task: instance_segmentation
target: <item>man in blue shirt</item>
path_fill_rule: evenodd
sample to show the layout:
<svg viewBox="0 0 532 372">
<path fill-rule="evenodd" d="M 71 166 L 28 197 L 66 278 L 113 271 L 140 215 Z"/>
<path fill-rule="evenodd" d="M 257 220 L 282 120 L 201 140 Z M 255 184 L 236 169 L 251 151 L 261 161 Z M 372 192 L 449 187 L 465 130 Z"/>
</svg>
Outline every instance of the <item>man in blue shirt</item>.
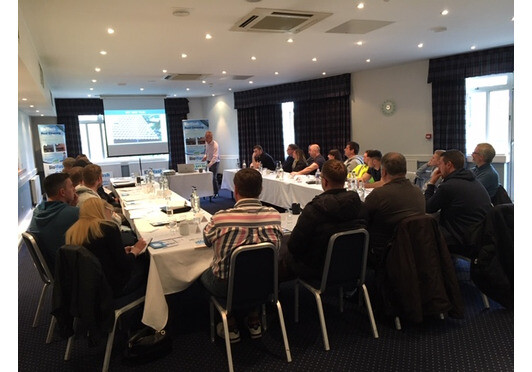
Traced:
<svg viewBox="0 0 532 372">
<path fill-rule="evenodd" d="M 492 161 L 495 156 L 495 150 L 491 144 L 487 143 L 479 143 L 472 154 L 473 161 L 475 165 L 472 170 L 478 180 L 486 189 L 490 197 L 493 198 L 499 185 L 499 175 L 492 165 Z"/>
</svg>

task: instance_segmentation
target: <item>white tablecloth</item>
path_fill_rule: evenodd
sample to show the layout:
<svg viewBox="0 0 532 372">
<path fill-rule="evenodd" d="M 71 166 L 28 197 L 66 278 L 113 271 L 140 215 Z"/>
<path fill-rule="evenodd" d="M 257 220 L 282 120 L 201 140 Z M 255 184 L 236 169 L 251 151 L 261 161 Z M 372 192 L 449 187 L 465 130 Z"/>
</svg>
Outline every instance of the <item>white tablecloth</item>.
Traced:
<svg viewBox="0 0 532 372">
<path fill-rule="evenodd" d="M 186 221 L 187 218 L 202 218 L 200 225 L 189 224 L 191 231 L 190 235 L 182 236 L 178 231 L 172 231 L 165 225 L 158 227 L 153 226 L 152 223 L 167 222 L 169 217 L 159 209 L 166 204 L 166 200 L 144 193 L 141 187 L 135 188 L 121 188 L 116 190 L 120 196 L 124 213 L 130 222 L 136 233 L 147 241 L 153 238 L 153 241 L 164 241 L 170 245 L 161 249 L 148 248 L 150 255 L 150 266 L 148 275 L 146 295 L 142 322 L 147 325 L 157 330 L 164 329 L 168 319 L 168 306 L 164 295 L 183 291 L 195 281 L 209 266 L 212 259 L 212 249 L 205 247 L 202 238 L 202 232 L 203 228 L 211 216 L 207 211 L 201 211 L 196 217 L 192 212 L 180 213 L 170 217 L 180 221 Z M 188 202 L 179 195 L 172 192 L 171 205 L 178 206 Z"/>
<path fill-rule="evenodd" d="M 212 196 L 213 194 L 212 172 L 206 172 L 200 173 L 197 171 L 193 173 L 174 174 L 174 175 L 168 176 L 170 189 L 179 195 L 187 199 L 189 198 L 192 190 L 192 186 L 195 186 L 199 197 L 205 197 Z"/>
<path fill-rule="evenodd" d="M 323 192 L 321 184 L 307 184 L 306 180 L 313 180 L 314 176 L 297 176 L 292 178 L 287 174 L 284 175 L 283 180 L 276 179 L 274 172 L 263 176 L 263 189 L 260 198 L 262 201 L 287 209 L 291 207 L 292 203 L 299 203 L 302 209 L 317 195 Z M 224 170 L 223 175 L 221 188 L 234 191 L 234 184 L 233 179 L 238 169 L 233 169 L 229 170 Z"/>
</svg>

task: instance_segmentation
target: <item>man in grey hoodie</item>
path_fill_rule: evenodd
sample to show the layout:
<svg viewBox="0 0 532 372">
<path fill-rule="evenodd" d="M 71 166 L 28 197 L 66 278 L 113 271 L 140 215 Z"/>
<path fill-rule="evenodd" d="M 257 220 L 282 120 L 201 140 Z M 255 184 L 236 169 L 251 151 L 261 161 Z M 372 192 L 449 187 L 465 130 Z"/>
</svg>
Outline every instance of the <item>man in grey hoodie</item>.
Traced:
<svg viewBox="0 0 532 372">
<path fill-rule="evenodd" d="M 46 177 L 43 183 L 43 187 L 48 199 L 42 202 L 34 209 L 32 219 L 29 226 L 28 231 L 35 234 L 40 248 L 45 260 L 53 274 L 54 271 L 56 253 L 61 246 L 65 244 L 65 233 L 72 224 L 78 220 L 79 216 L 79 208 L 72 206 L 77 204 L 77 195 L 74 189 L 72 182 L 68 173 L 55 173 Z"/>
</svg>

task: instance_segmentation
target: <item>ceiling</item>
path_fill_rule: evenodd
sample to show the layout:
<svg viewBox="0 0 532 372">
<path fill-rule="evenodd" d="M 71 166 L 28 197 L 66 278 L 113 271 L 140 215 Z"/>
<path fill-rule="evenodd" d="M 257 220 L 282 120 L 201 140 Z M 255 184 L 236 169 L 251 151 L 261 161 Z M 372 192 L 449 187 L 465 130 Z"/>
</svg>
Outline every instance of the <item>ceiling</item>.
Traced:
<svg viewBox="0 0 532 372">
<path fill-rule="evenodd" d="M 44 94 L 29 72 L 19 52 L 19 109 L 30 115 L 56 116 L 50 98 L 80 98 L 110 95 L 158 95 L 182 97 L 206 97 L 291 82 L 300 81 L 382 67 L 470 51 L 472 46 L 480 50 L 514 43 L 514 0 L 366 0 L 364 9 L 357 9 L 358 0 L 162 0 L 19 0 L 19 17 L 30 32 L 33 46 L 42 69 L 47 90 Z M 323 19 L 300 32 L 273 32 L 233 31 L 255 8 L 267 8 L 307 14 L 311 12 L 331 13 Z M 166 80 L 169 74 L 178 74 L 180 80 Z M 115 30 L 114 34 L 106 33 L 109 26 Z M 440 15 L 444 9 L 448 9 L 448 15 Z M 294 22 L 294 17 L 282 18 Z M 212 39 L 205 39 L 208 32 Z"/>
</svg>

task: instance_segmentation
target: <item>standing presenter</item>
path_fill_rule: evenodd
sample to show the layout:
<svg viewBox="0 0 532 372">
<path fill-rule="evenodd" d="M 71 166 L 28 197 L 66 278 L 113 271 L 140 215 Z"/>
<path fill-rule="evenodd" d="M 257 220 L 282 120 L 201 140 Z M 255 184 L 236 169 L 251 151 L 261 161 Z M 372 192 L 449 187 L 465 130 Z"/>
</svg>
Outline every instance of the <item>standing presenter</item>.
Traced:
<svg viewBox="0 0 532 372">
<path fill-rule="evenodd" d="M 206 146 L 205 154 L 202 161 L 207 161 L 207 165 L 208 169 L 213 175 L 213 191 L 214 197 L 218 196 L 219 188 L 218 189 L 217 173 L 220 159 L 219 156 L 219 147 L 217 142 L 213 139 L 213 135 L 211 131 L 207 131 L 205 134 Z"/>
</svg>

